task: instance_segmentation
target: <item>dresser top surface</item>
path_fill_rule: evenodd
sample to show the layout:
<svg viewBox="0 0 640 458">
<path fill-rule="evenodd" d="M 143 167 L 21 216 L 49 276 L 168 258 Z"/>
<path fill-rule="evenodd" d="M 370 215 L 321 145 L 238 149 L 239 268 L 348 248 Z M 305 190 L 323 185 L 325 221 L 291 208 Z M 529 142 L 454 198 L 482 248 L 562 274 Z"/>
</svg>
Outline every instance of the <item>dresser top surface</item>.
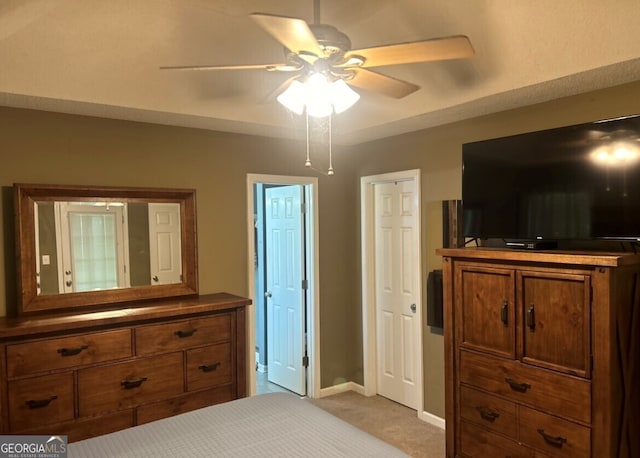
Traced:
<svg viewBox="0 0 640 458">
<path fill-rule="evenodd" d="M 481 260 L 495 260 L 565 264 L 607 267 L 618 267 L 628 265 L 640 264 L 640 254 L 620 252 L 603 252 L 548 250 L 520 250 L 507 248 L 468 247 L 470 248 L 442 248 L 435 251 L 439 256 Z"/>
<path fill-rule="evenodd" d="M 226 293 L 217 293 L 183 298 L 172 298 L 121 304 L 116 308 L 105 309 L 105 308 L 82 312 L 28 315 L 0 318 L 0 342 L 20 337 L 36 336 L 42 334 L 90 329 L 107 326 L 123 325 L 145 321 L 159 320 L 184 317 L 194 315 L 227 311 L 243 308 L 251 303 L 250 299 Z"/>
</svg>

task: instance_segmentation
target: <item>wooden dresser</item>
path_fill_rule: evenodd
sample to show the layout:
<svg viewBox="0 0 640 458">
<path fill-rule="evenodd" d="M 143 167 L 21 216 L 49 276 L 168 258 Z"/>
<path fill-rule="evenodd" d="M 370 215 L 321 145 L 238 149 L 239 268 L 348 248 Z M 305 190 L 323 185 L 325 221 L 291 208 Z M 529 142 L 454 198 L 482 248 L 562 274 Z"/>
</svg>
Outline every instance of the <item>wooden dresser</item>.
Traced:
<svg viewBox="0 0 640 458">
<path fill-rule="evenodd" d="M 446 443 L 447 457 L 566 457 L 623 458 L 640 456 L 640 320 L 640 255 L 560 252 L 534 252 L 480 248 L 460 249 L 442 249 L 445 317 L 445 365 Z"/>
<path fill-rule="evenodd" d="M 29 434 L 66 435 L 73 441 L 111 432 L 210 405 L 246 396 L 245 308 L 251 300 L 223 293 L 189 298 L 151 301 L 124 305 L 119 309 L 67 314 L 56 314 L 0 319 L 1 364 L 0 409 L 1 416 L 0 434 Z"/>
</svg>

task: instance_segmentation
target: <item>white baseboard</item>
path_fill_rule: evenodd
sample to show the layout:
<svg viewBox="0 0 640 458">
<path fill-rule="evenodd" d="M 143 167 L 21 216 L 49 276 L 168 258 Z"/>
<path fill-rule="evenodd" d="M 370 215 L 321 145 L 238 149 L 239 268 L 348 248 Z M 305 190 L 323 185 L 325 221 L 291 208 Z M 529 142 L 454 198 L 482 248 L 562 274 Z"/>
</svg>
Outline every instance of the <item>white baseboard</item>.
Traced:
<svg viewBox="0 0 640 458">
<path fill-rule="evenodd" d="M 257 368 L 257 371 L 261 373 L 267 373 L 268 371 L 268 367 L 267 365 L 263 365 L 259 363 L 256 364 Z"/>
<path fill-rule="evenodd" d="M 346 392 L 351 391 L 364 395 L 364 387 L 354 382 L 347 382 L 325 388 L 320 389 L 319 397 L 321 398 L 337 394 Z"/>
<path fill-rule="evenodd" d="M 425 422 L 444 430 L 445 428 L 445 419 L 442 418 L 428 412 L 424 411 L 418 415 L 418 418 Z"/>
</svg>

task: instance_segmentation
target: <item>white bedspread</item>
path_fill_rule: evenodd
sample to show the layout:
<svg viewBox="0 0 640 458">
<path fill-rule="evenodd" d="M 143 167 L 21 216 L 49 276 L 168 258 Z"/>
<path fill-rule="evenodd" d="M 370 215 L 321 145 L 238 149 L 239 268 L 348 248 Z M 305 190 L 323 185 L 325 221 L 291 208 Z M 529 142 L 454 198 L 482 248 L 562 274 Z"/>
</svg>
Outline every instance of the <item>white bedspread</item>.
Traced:
<svg viewBox="0 0 640 458">
<path fill-rule="evenodd" d="M 205 408 L 105 435 L 69 444 L 68 458 L 131 457 L 350 457 L 408 457 L 404 453 L 390 445 L 356 428 L 295 395 L 283 393 L 269 393 Z"/>
</svg>

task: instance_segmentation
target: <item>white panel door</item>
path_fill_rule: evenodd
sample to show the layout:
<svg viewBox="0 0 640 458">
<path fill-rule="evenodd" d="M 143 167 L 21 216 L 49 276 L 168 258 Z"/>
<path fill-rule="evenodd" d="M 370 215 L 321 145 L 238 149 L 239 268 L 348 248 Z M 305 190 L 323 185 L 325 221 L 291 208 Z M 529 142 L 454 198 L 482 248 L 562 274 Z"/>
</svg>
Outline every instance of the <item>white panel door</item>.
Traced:
<svg viewBox="0 0 640 458">
<path fill-rule="evenodd" d="M 180 204 L 174 203 L 149 203 L 148 208 L 149 218 L 150 262 L 151 284 L 156 285 L 181 283 L 182 279 L 181 244 L 180 219 Z"/>
<path fill-rule="evenodd" d="M 419 235 L 416 230 L 417 224 L 417 201 L 415 193 L 415 182 L 411 180 L 403 181 L 378 184 L 374 186 L 375 204 L 375 261 L 377 344 L 377 385 L 379 394 L 414 409 L 418 407 L 417 379 L 420 324 L 416 318 L 416 311 L 418 284 L 417 272 L 421 256 L 414 247 L 419 246 Z"/>
<path fill-rule="evenodd" d="M 305 333 L 305 292 L 302 287 L 304 262 L 303 241 L 302 186 L 295 185 L 267 188 L 265 192 L 265 206 L 267 285 L 267 361 L 268 380 L 301 395 L 306 395 L 305 370 L 303 364 Z"/>
</svg>

